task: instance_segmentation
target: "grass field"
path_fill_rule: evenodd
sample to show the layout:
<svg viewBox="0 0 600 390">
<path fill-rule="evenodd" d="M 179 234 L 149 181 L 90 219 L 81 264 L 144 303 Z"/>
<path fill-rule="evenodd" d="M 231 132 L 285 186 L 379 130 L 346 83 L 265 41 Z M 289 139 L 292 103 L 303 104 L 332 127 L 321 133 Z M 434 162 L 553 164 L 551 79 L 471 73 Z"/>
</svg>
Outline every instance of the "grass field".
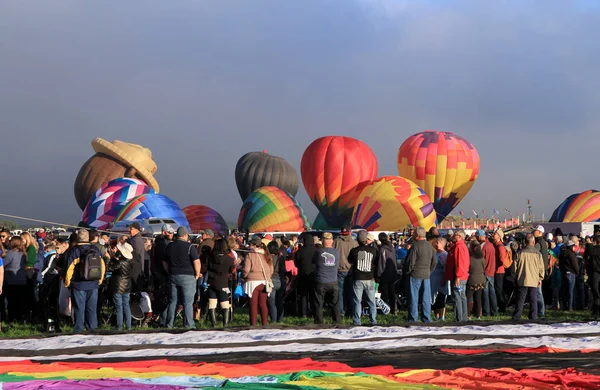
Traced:
<svg viewBox="0 0 600 390">
<path fill-rule="evenodd" d="M 42 326 L 17 324 L 12 324 L 2 324 L 1 338 L 41 337 L 45 335 Z M 570 312 L 550 310 L 546 310 L 546 316 L 539 321 L 586 321 L 591 320 L 591 315 L 589 311 L 578 311 Z M 377 318 L 379 325 L 409 325 L 407 322 L 407 311 L 402 311 L 395 315 L 384 315 L 378 314 Z M 247 308 L 239 308 L 235 313 L 233 319 L 230 324 L 229 328 L 244 327 L 249 327 L 249 317 Z M 293 327 L 304 326 L 313 324 L 313 318 L 304 318 L 288 316 L 280 323 L 269 325 L 278 326 L 288 326 Z M 511 322 L 511 312 L 507 312 L 506 315 L 494 317 L 484 317 L 482 321 L 497 321 L 507 323 Z M 203 320 L 195 322 L 198 329 L 210 329 L 210 324 L 207 320 Z M 72 326 L 64 321 L 61 329 L 63 334 L 70 334 L 73 330 Z M 145 328 L 136 327 L 131 331 L 154 331 L 161 328 L 151 325 Z M 453 323 L 454 317 L 451 309 L 447 311 L 445 323 Z M 333 323 L 328 311 L 325 314 L 325 324 L 330 325 L 334 324 Z M 343 325 L 352 325 L 352 318 L 345 317 L 343 320 Z M 102 324 L 100 330 L 105 331 L 109 331 L 113 329 L 110 325 Z M 177 319 L 174 327 L 183 328 L 183 323 L 181 319 Z M 219 315 L 217 321 L 217 329 L 222 329 L 221 318 Z M 363 324 L 368 324 L 368 318 L 363 316 Z M 528 312 L 524 312 L 523 321 L 526 321 Z M 481 321 L 476 320 L 468 323 L 475 324 Z"/>
</svg>

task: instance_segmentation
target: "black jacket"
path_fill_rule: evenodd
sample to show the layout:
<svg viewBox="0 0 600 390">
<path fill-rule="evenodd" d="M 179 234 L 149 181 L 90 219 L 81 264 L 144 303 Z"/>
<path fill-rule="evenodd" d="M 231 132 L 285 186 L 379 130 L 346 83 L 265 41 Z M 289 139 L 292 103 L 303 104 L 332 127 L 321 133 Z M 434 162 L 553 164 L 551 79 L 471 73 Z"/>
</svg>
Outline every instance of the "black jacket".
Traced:
<svg viewBox="0 0 600 390">
<path fill-rule="evenodd" d="M 229 286 L 229 275 L 234 267 L 234 259 L 231 255 L 223 254 L 216 255 L 210 254 L 207 265 L 208 277 L 208 285 L 214 288 L 219 289 L 225 288 Z"/>
<path fill-rule="evenodd" d="M 549 262 L 548 247 L 546 240 L 542 237 L 537 237 L 536 240 L 535 248 L 542 254 L 542 256 L 544 264 L 544 270 L 548 270 L 549 266 Z"/>
<path fill-rule="evenodd" d="M 134 263 L 133 259 L 127 259 L 123 257 L 118 257 L 120 258 L 113 259 L 111 263 L 110 270 L 112 270 L 112 275 L 110 279 L 107 291 L 114 294 L 126 294 L 131 292 L 132 288 L 132 279 L 131 279 Z"/>
<path fill-rule="evenodd" d="M 278 255 L 271 254 L 271 257 L 274 269 L 272 278 L 281 278 L 285 277 L 286 268 L 285 265 L 285 257 L 281 254 L 276 254 Z"/>
<path fill-rule="evenodd" d="M 313 261 L 314 254 L 316 248 L 314 244 L 314 237 L 310 234 L 304 232 L 301 236 L 303 242 L 303 246 L 297 251 L 295 258 L 295 264 L 298 269 L 299 276 L 308 276 L 314 274 L 315 267 Z"/>
<path fill-rule="evenodd" d="M 600 273 L 600 245 L 596 245 L 588 244 L 585 251 L 587 270 L 588 276 L 590 276 L 594 273 Z"/>
<path fill-rule="evenodd" d="M 579 265 L 577 257 L 573 250 L 564 246 L 563 246 L 560 253 L 559 258 L 559 266 L 562 272 L 567 272 L 574 273 L 575 275 L 579 274 Z"/>
<path fill-rule="evenodd" d="M 389 244 L 385 244 L 379 249 L 378 258 L 377 275 L 381 283 L 392 283 L 396 281 L 398 277 L 396 258 L 396 253 L 393 247 Z"/>
</svg>

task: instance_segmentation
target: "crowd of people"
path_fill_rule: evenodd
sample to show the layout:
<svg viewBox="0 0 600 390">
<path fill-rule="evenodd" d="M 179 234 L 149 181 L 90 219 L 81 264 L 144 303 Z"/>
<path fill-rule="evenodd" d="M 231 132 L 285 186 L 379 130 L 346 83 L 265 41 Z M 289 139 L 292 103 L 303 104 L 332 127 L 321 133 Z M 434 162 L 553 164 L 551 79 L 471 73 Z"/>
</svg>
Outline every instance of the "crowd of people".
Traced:
<svg viewBox="0 0 600 390">
<path fill-rule="evenodd" d="M 281 322 L 285 315 L 312 316 L 315 324 L 323 324 L 325 310 L 330 309 L 333 323 L 340 324 L 344 316 L 351 318 L 354 325 L 360 325 L 364 316 L 370 325 L 377 325 L 378 311 L 392 315 L 406 308 L 409 322 L 446 320 L 446 308 L 452 305 L 456 322 L 497 316 L 513 306 L 512 320 L 521 320 L 526 301 L 530 303 L 529 320 L 543 317 L 547 308 L 566 311 L 590 309 L 597 319 L 600 315 L 600 236 L 584 237 L 545 232 L 543 226 L 537 226 L 528 234 L 507 235 L 500 229 L 489 231 L 479 230 L 470 235 L 460 230 L 441 236 L 435 227 L 427 231 L 419 226 L 406 235 L 380 233 L 376 238 L 366 231 L 353 232 L 349 226 L 344 226 L 336 237 L 332 232 L 304 233 L 287 237 L 283 235 L 248 236 L 235 232 L 225 238 L 207 229 L 194 237 L 185 227 L 162 226 L 162 233 L 156 237 L 145 237 L 139 223 L 129 225 L 129 234 L 111 238 L 108 233 L 81 228 L 65 240 L 41 230 L 34 236 L 28 232 L 13 236 L 7 229 L 0 232 L 0 321 L 44 324 L 49 331 L 58 331 L 65 320 L 59 313 L 71 318 L 75 332 L 94 331 L 107 310 L 116 329 L 131 329 L 134 316 L 144 326 L 152 324 L 158 327 L 173 328 L 177 317 L 182 316 L 184 328 L 192 329 L 203 315 L 213 328 L 221 316 L 224 328 L 229 325 L 236 301 L 244 301 L 249 307 L 250 326 L 257 325 L 259 314 L 262 325 Z M 132 313 L 134 300 L 141 313 Z"/>
</svg>

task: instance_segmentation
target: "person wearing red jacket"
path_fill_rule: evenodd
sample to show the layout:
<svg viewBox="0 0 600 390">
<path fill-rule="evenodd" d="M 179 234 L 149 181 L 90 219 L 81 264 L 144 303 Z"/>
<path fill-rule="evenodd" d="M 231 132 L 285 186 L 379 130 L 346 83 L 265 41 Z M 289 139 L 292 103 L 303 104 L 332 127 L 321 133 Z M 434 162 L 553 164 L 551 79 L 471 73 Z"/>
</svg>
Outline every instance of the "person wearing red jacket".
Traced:
<svg viewBox="0 0 600 390">
<path fill-rule="evenodd" d="M 486 277 L 486 284 L 483 293 L 483 316 L 492 316 L 494 317 L 498 315 L 498 308 L 495 287 L 496 259 L 496 247 L 487 239 L 485 230 L 477 230 L 476 235 L 477 239 L 481 245 L 481 247 L 486 263 L 485 273 Z"/>
<path fill-rule="evenodd" d="M 468 321 L 468 309 L 466 293 L 466 285 L 469 277 L 470 257 L 469 251 L 465 242 L 465 235 L 464 231 L 457 231 L 453 238 L 455 243 L 449 248 L 445 272 L 445 281 L 451 281 L 452 288 L 452 292 L 454 299 L 454 307 L 455 321 L 460 322 Z"/>
</svg>

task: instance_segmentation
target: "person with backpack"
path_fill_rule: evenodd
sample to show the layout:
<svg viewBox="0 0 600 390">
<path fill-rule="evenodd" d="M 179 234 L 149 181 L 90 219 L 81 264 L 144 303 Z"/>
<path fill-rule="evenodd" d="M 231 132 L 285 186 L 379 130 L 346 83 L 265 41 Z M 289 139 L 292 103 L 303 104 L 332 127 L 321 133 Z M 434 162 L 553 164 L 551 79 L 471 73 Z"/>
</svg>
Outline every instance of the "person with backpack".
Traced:
<svg viewBox="0 0 600 390">
<path fill-rule="evenodd" d="M 67 256 L 66 261 L 65 287 L 70 287 L 73 306 L 74 318 L 74 332 L 79 333 L 84 330 L 84 326 L 89 331 L 95 330 L 98 326 L 97 315 L 98 289 L 104 278 L 105 272 L 105 265 L 100 252 L 97 247 L 89 243 L 89 232 L 84 229 L 77 230 L 77 243 L 72 247 Z"/>
</svg>

